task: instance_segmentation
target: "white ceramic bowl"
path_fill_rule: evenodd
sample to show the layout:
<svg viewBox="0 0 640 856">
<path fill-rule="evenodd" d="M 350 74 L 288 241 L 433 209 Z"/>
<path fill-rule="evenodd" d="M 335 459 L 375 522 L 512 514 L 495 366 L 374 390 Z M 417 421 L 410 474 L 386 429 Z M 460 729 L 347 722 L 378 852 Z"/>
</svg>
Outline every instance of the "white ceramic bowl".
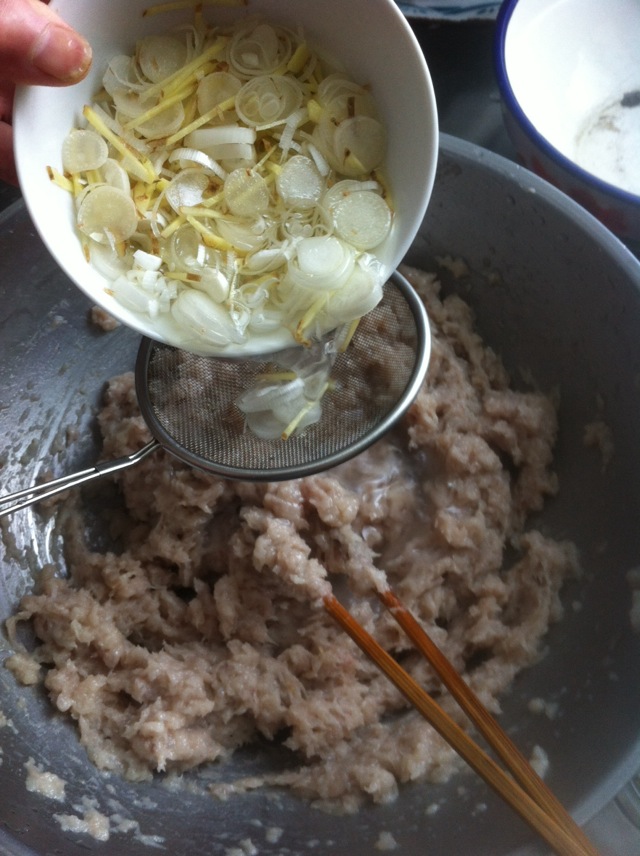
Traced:
<svg viewBox="0 0 640 856">
<path fill-rule="evenodd" d="M 425 213 L 435 174 L 438 141 L 437 116 L 433 88 L 424 57 L 408 23 L 393 0 L 292 0 L 248 0 L 247 5 L 234 8 L 205 7 L 208 19 L 228 23 L 239 16 L 256 13 L 273 22 L 303 28 L 310 43 L 324 49 L 343 63 L 351 78 L 370 86 L 388 133 L 387 173 L 397 213 L 389 236 L 376 251 L 387 273 L 393 271 L 410 245 Z M 17 168 L 22 191 L 33 221 L 48 248 L 67 275 L 94 301 L 129 326 L 150 337 L 180 345 L 170 329 L 162 333 L 151 319 L 122 307 L 105 289 L 109 282 L 85 261 L 75 228 L 71 197 L 48 179 L 47 166 L 61 167 L 62 142 L 70 129 L 80 123 L 82 109 L 100 87 L 106 65 L 115 54 L 132 53 L 136 40 L 151 32 L 165 32 L 174 24 L 190 19 L 190 10 L 145 17 L 141 16 L 150 0 L 111 0 L 102 3 L 85 0 L 52 0 L 50 6 L 87 38 L 95 51 L 92 68 L 86 80 L 70 88 L 24 87 L 17 93 L 14 117 Z"/>
<path fill-rule="evenodd" d="M 495 44 L 496 73 L 503 101 L 507 129 L 524 164 L 559 187 L 591 211 L 615 233 L 635 248 L 640 247 L 640 7 L 636 0 L 516 0 L 504 0 L 497 20 Z"/>
</svg>

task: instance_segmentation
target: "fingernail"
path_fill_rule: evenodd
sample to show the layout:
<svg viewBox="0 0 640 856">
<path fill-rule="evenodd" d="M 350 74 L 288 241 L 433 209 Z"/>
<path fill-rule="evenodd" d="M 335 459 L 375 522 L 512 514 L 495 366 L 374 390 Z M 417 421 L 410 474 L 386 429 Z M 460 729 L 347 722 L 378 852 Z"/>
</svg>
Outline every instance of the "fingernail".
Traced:
<svg viewBox="0 0 640 856">
<path fill-rule="evenodd" d="M 71 83 L 81 79 L 86 73 L 91 62 L 92 53 L 89 44 L 77 34 L 68 28 L 55 24 L 48 24 L 35 43 L 32 60 L 35 67 L 44 73 L 62 82 Z"/>
</svg>

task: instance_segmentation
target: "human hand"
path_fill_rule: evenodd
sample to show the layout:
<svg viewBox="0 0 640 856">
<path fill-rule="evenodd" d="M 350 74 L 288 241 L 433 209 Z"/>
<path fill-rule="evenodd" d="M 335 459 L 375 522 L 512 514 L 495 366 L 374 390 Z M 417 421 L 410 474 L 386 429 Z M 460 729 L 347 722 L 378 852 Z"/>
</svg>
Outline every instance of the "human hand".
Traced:
<svg viewBox="0 0 640 856">
<path fill-rule="evenodd" d="M 85 40 L 62 20 L 41 0 L 0 0 L 0 180 L 16 184 L 17 180 L 13 149 L 13 135 L 11 125 L 11 117 L 16 84 L 28 84 L 58 86 L 72 84 L 82 79 L 88 71 L 91 61 L 91 49 Z"/>
</svg>

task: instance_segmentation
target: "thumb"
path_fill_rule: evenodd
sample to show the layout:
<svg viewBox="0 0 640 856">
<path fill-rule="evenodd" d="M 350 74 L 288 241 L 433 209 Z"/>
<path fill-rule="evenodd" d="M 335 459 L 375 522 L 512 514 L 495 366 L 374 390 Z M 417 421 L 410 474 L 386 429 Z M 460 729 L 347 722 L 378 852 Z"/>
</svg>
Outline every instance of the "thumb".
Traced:
<svg viewBox="0 0 640 856">
<path fill-rule="evenodd" d="M 12 82 L 42 85 L 62 85 L 77 82 L 85 76 L 91 63 L 91 48 L 83 38 L 64 22 L 41 0 L 0 0 L 0 67 L 2 76 Z"/>
</svg>

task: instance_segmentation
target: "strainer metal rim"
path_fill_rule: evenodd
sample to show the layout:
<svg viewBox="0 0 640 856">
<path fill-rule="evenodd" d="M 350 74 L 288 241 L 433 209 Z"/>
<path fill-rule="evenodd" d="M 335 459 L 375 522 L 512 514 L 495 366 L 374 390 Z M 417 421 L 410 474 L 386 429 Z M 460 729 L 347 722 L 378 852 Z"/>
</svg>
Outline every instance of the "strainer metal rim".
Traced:
<svg viewBox="0 0 640 856">
<path fill-rule="evenodd" d="M 302 464 L 261 469 L 232 466 L 205 458 L 179 444 L 164 427 L 158 419 L 149 397 L 147 380 L 150 360 L 154 349 L 160 344 L 151 338 L 143 337 L 138 352 L 135 368 L 135 383 L 139 406 L 144 420 L 156 442 L 180 461 L 205 472 L 229 479 L 264 482 L 289 480 L 315 474 L 332 468 L 358 455 L 386 434 L 402 417 L 417 395 L 426 375 L 431 352 L 431 339 L 428 316 L 422 301 L 413 287 L 401 273 L 394 271 L 388 279 L 400 292 L 411 310 L 416 325 L 416 355 L 413 370 L 402 394 L 396 403 L 374 427 L 357 440 L 332 453 Z"/>
</svg>

